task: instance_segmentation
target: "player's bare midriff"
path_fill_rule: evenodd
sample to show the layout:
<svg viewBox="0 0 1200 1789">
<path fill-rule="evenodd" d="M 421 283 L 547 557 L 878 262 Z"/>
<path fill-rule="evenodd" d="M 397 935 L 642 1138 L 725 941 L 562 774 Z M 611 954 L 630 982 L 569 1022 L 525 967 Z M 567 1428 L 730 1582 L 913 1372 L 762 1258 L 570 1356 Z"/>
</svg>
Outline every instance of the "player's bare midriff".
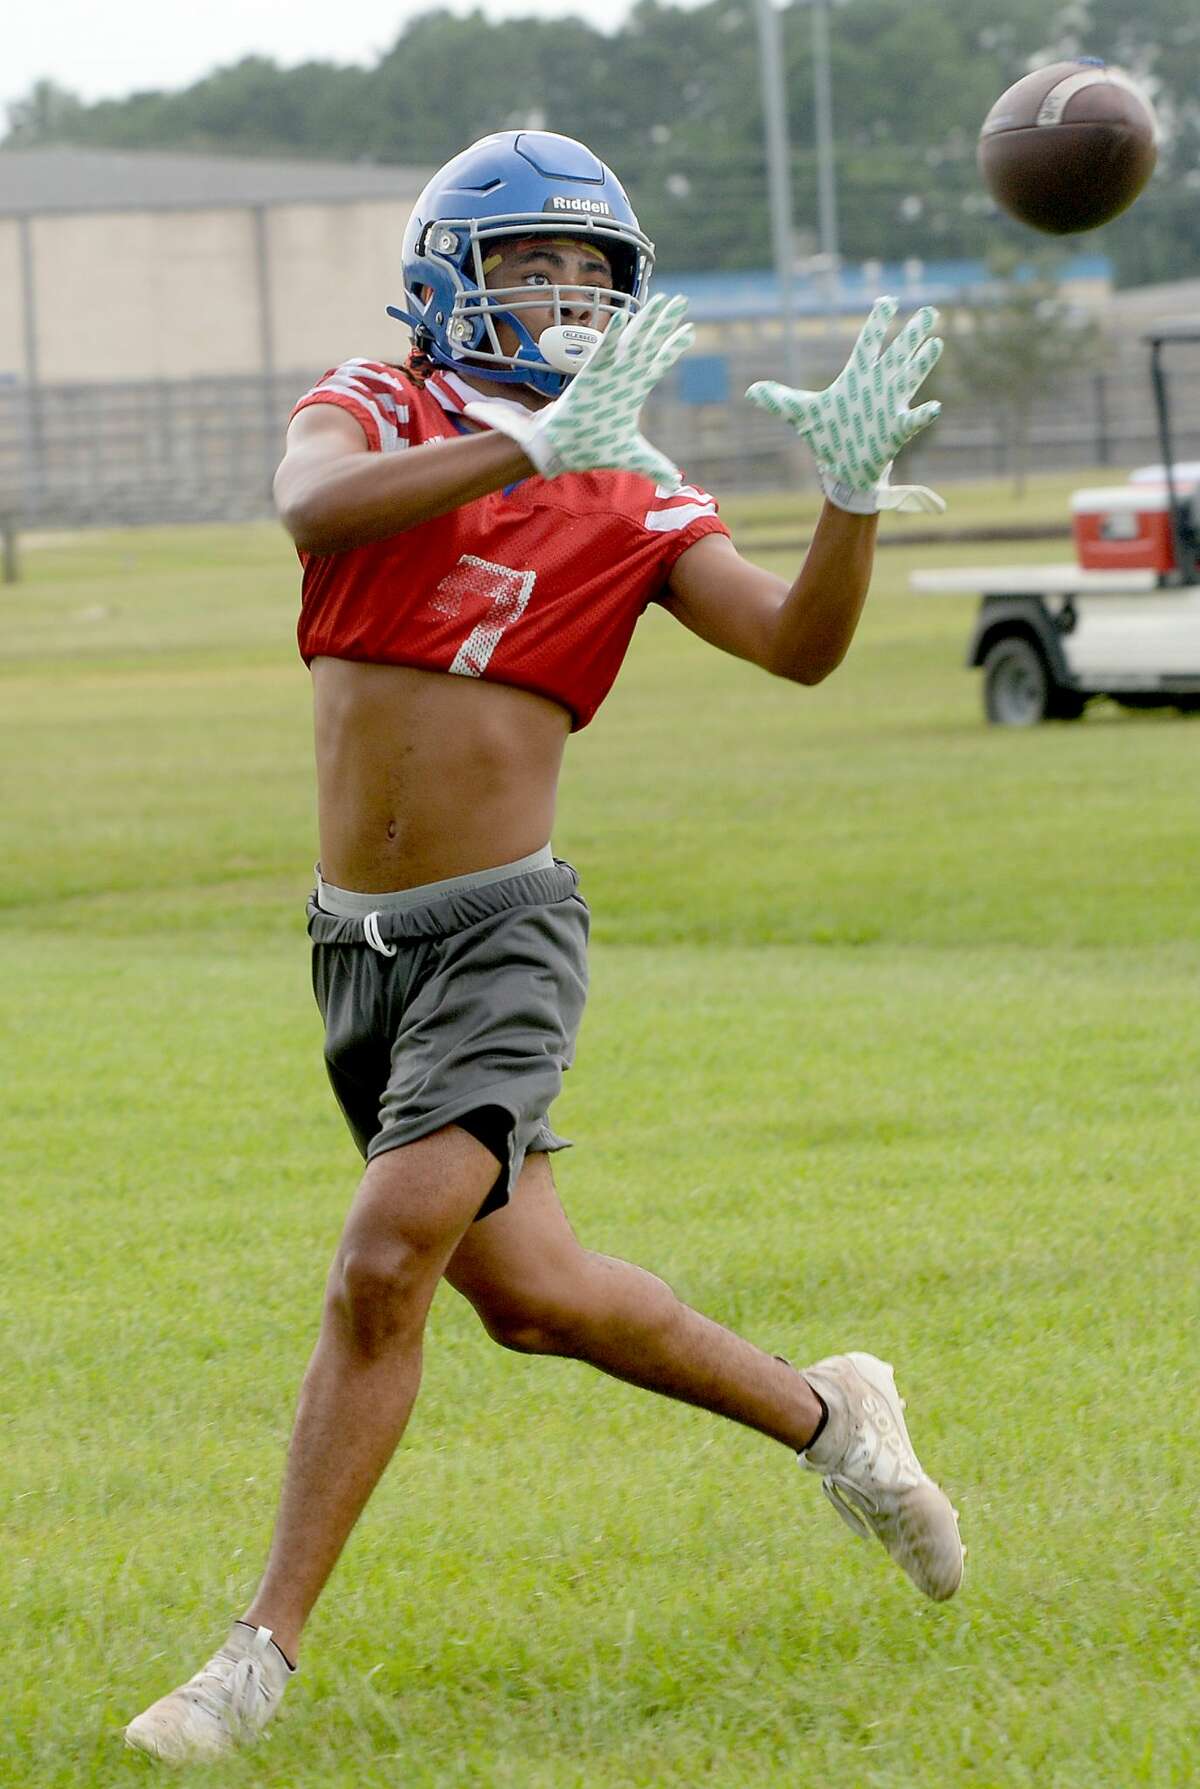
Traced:
<svg viewBox="0 0 1200 1789">
<path fill-rule="evenodd" d="M 415 668 L 322 657 L 313 661 L 320 856 L 324 879 L 340 887 L 367 892 L 403 889 L 510 862 L 540 849 L 551 837 L 558 777 L 571 717 L 557 702 L 515 687 Z"/>
</svg>

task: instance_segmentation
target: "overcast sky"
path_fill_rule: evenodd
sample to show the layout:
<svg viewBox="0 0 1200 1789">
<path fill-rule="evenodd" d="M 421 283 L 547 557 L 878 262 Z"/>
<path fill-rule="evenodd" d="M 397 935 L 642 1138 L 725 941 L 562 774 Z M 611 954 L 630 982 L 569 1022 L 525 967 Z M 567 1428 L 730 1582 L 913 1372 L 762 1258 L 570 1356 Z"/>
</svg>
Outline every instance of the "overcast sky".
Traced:
<svg viewBox="0 0 1200 1789">
<path fill-rule="evenodd" d="M 88 100 L 125 95 L 143 88 L 183 88 L 213 68 L 255 53 L 269 56 L 285 66 L 312 59 L 348 63 L 370 63 L 393 42 L 410 18 L 444 4 L 459 14 L 480 9 L 490 18 L 581 15 L 608 29 L 627 16 L 630 0 L 441 0 L 39 0 L 15 0 L 7 12 L 0 49 L 0 108 L 27 93 L 37 79 L 47 78 Z"/>
</svg>

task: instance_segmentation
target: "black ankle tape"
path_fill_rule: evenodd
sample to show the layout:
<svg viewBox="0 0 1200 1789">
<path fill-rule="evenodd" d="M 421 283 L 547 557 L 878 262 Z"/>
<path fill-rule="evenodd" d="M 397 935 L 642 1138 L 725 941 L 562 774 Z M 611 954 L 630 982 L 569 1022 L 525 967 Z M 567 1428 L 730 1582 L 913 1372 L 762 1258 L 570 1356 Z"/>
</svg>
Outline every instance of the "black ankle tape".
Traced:
<svg viewBox="0 0 1200 1789">
<path fill-rule="evenodd" d="M 829 1410 L 825 1401 L 807 1379 L 806 1382 L 820 1406 L 821 1417 L 813 1434 L 800 1453 L 807 1452 L 817 1441 L 827 1425 L 829 1418 Z M 776 1354 L 773 1358 L 780 1363 L 790 1367 L 791 1363 L 784 1357 Z"/>
</svg>

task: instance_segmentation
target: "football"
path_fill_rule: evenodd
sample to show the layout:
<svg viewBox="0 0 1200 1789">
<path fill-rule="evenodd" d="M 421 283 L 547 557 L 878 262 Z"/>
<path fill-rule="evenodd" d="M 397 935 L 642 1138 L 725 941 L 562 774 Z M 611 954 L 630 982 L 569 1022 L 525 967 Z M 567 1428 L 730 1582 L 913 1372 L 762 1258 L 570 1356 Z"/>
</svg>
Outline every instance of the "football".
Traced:
<svg viewBox="0 0 1200 1789">
<path fill-rule="evenodd" d="M 1113 219 L 1134 202 L 1150 178 L 1157 156 L 1155 119 L 1151 107 L 1125 72 L 1090 57 L 1054 63 L 1026 75 L 1003 93 L 988 113 L 979 137 L 978 162 L 983 180 L 997 204 L 1014 218 L 1040 231 L 1060 235 L 1093 229 Z"/>
</svg>

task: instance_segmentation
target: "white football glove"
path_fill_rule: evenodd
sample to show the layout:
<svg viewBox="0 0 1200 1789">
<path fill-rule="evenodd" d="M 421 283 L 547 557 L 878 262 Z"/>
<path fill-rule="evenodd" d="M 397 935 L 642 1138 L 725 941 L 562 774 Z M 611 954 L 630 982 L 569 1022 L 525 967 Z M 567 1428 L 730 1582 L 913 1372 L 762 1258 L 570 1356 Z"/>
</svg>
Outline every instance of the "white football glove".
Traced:
<svg viewBox="0 0 1200 1789">
<path fill-rule="evenodd" d="M 947 507 L 941 497 L 924 486 L 892 486 L 888 479 L 895 454 L 940 414 L 941 404 L 932 401 L 910 410 L 909 401 L 942 355 L 943 342 L 932 333 L 938 323 L 938 312 L 927 306 L 915 314 L 885 350 L 882 345 L 899 306 L 893 297 L 877 299 L 842 373 L 826 391 L 797 390 L 773 381 L 756 382 L 745 394 L 750 401 L 788 422 L 815 452 L 823 491 L 832 503 L 854 513 L 872 514 L 879 510 L 941 512 Z"/>
<path fill-rule="evenodd" d="M 640 473 L 661 486 L 679 487 L 683 478 L 672 462 L 639 434 L 638 417 L 645 398 L 694 340 L 693 326 L 684 322 L 687 298 L 657 296 L 635 315 L 617 313 L 584 366 L 558 398 L 538 411 L 530 411 L 504 398 L 480 398 L 466 405 L 465 414 L 509 436 L 521 447 L 543 478 L 552 478 L 564 472 L 610 469 Z"/>
</svg>

